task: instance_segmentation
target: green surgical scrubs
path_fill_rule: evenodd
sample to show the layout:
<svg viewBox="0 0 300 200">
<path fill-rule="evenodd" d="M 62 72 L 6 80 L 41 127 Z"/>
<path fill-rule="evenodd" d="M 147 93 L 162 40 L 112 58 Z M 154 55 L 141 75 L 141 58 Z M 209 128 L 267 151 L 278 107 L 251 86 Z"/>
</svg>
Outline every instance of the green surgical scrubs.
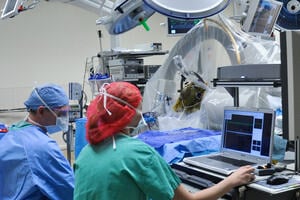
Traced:
<svg viewBox="0 0 300 200">
<path fill-rule="evenodd" d="M 154 149 L 141 141 L 123 134 L 119 134 L 114 136 L 117 148 L 113 149 L 113 141 L 112 137 L 105 140 L 97 145 L 87 145 L 80 153 L 74 165 L 75 175 L 75 185 L 74 200 L 80 200 L 146 200 L 150 199 L 155 200 L 171 200 L 174 196 L 174 190 L 178 187 L 181 182 L 180 180 L 170 167 Z"/>
<path fill-rule="evenodd" d="M 11 125 L 9 128 L 10 131 L 15 130 L 16 130 L 29 126 L 33 125 L 32 124 L 24 120 L 23 120 L 21 121 L 20 121 Z"/>
</svg>

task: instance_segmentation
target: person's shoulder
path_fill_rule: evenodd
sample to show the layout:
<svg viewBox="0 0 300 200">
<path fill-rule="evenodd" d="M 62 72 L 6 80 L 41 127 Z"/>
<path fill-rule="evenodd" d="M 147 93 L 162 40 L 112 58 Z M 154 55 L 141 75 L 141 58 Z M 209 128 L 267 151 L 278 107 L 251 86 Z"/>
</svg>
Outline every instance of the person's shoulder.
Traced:
<svg viewBox="0 0 300 200">
<path fill-rule="evenodd" d="M 24 120 L 22 120 L 14 123 L 10 126 L 9 127 L 9 131 L 18 130 L 25 127 L 32 126 L 32 124 Z"/>
<path fill-rule="evenodd" d="M 46 152 L 50 147 L 48 146 L 53 146 L 54 140 L 51 138 L 44 132 L 38 127 L 34 126 L 27 126 L 22 128 L 14 130 L 8 131 L 6 134 L 0 141 L 6 143 L 6 146 L 21 146 L 25 149 L 33 150 L 33 151 L 37 149 L 45 149 Z"/>
<path fill-rule="evenodd" d="M 14 135 L 14 136 L 19 138 L 23 138 L 23 140 L 27 140 L 31 141 L 40 140 L 41 143 L 44 140 L 42 139 L 47 140 L 48 138 L 50 139 L 46 133 L 42 131 L 42 129 L 36 126 L 25 126 L 25 127 L 18 129 L 12 130 L 8 132 L 9 134 Z"/>
<path fill-rule="evenodd" d="M 2 138 L 3 137 L 4 137 L 6 133 L 4 133 L 0 132 L 0 142 Z"/>
<path fill-rule="evenodd" d="M 143 146 L 146 145 L 146 144 L 137 138 L 121 134 L 116 136 L 118 137 L 117 138 L 120 142 L 130 144 L 128 143 L 132 144 L 139 145 Z"/>
<path fill-rule="evenodd" d="M 23 152 L 25 151 L 25 147 L 23 139 L 24 136 L 21 129 L 17 130 L 15 130 L 9 131 L 3 135 L 1 139 L 0 140 L 0 147 L 1 145 L 0 152 L 0 157 L 3 155 L 7 154 L 7 152 L 13 151 L 16 155 L 17 151 L 18 153 Z"/>
<path fill-rule="evenodd" d="M 122 135 L 120 140 L 122 145 L 123 144 L 124 144 L 123 147 L 124 147 L 126 151 L 135 151 L 147 153 L 146 152 L 153 154 L 152 153 L 156 151 L 150 146 L 139 139 L 137 138 L 124 135 Z"/>
</svg>

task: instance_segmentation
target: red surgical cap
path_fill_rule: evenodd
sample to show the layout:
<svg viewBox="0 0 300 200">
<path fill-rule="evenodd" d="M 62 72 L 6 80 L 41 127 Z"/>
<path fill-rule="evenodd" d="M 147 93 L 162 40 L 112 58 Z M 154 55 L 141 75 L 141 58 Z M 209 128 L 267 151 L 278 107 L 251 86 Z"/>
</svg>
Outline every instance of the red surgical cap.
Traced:
<svg viewBox="0 0 300 200">
<path fill-rule="evenodd" d="M 86 136 L 87 140 L 92 144 L 97 144 L 107 138 L 117 133 L 128 125 L 136 114 L 136 110 L 133 108 L 137 108 L 140 104 L 142 100 L 141 94 L 138 88 L 134 85 L 130 83 L 126 82 L 114 82 L 104 86 L 104 90 L 108 95 L 101 93 L 93 100 L 91 102 L 88 108 L 87 113 Z M 117 99 L 110 97 L 111 95 L 120 99 L 121 101 Z M 104 103 L 106 98 L 106 108 L 105 110 Z M 122 100 L 128 103 L 129 105 L 125 104 Z M 111 114 L 110 116 L 109 111 Z"/>
</svg>

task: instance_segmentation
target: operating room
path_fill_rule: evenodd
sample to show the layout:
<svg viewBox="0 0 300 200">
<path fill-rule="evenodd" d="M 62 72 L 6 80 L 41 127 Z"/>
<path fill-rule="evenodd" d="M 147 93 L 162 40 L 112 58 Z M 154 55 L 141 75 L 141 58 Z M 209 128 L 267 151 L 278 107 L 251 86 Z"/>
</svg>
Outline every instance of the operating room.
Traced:
<svg viewBox="0 0 300 200">
<path fill-rule="evenodd" d="M 49 135 L 56 143 L 72 167 L 83 148 L 90 145 L 86 135 L 87 111 L 90 104 L 94 99 L 103 94 L 103 87 L 115 82 L 130 82 L 139 89 L 143 98 L 141 111 L 143 120 L 146 125 L 130 135 L 152 147 L 166 162 L 190 192 L 203 191 L 212 185 L 216 185 L 231 174 L 234 170 L 224 174 L 210 165 L 198 166 L 197 158 L 229 151 L 231 159 L 240 156 L 239 150 L 245 150 L 244 143 L 250 140 L 249 149 L 241 156 L 252 162 L 259 156 L 263 157 L 263 161 L 254 166 L 255 181 L 234 188 L 219 198 L 226 199 L 299 199 L 300 183 L 299 169 L 300 165 L 299 156 L 300 118 L 299 93 L 297 75 L 299 71 L 297 54 L 300 37 L 298 19 L 300 12 L 300 2 L 296 0 L 285 1 L 273 0 L 257 0 L 253 1 L 239 0 L 216 0 L 209 3 L 201 3 L 194 0 L 191 7 L 179 1 L 147 0 L 99 0 L 94 4 L 84 0 L 67 1 L 61 0 L 0 0 L 2 15 L 0 22 L 0 57 L 2 69 L 0 111 L 0 140 L 10 133 L 9 128 L 15 122 L 26 119 L 28 110 L 24 105 L 29 94 L 41 85 L 49 83 L 60 85 L 69 97 L 69 122 L 68 131 L 62 131 Z M 245 139 L 232 133 L 226 136 L 227 129 L 242 131 L 243 128 L 232 126 L 244 123 L 254 123 L 250 139 Z M 7 2 L 18 2 L 19 9 L 9 16 L 3 16 Z M 287 182 L 274 185 L 267 183 L 272 176 L 285 176 Z M 269 12 L 263 11 L 268 20 L 257 21 L 261 13 L 258 6 L 265 6 Z M 177 28 L 189 27 L 181 32 L 170 32 L 171 24 Z M 259 136 L 258 126 L 262 126 L 261 130 L 269 130 L 267 135 Z M 263 30 L 250 27 L 254 24 L 265 26 Z M 267 119 L 255 119 L 268 114 L 272 116 Z M 266 147 L 268 155 L 260 155 Z M 269 143 L 265 144 L 265 137 L 269 137 Z M 133 19 L 128 22 L 126 14 Z M 248 111 L 247 117 L 241 115 Z M 2 194 L 0 181 L 0 200 Z"/>
</svg>

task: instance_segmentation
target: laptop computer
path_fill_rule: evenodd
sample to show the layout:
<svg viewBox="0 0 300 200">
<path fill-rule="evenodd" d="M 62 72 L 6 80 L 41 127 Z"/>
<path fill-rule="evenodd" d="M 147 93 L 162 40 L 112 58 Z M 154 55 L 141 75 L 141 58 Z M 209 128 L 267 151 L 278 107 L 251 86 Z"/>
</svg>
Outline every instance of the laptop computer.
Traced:
<svg viewBox="0 0 300 200">
<path fill-rule="evenodd" d="M 240 107 L 224 107 L 224 116 L 220 151 L 216 153 L 192 157 L 184 158 L 183 162 L 189 165 L 221 174 L 227 176 L 229 175 L 243 165 L 251 165 L 255 167 L 259 165 L 264 165 L 271 162 L 272 156 L 273 141 L 275 117 L 275 111 L 271 109 L 250 108 Z"/>
</svg>

